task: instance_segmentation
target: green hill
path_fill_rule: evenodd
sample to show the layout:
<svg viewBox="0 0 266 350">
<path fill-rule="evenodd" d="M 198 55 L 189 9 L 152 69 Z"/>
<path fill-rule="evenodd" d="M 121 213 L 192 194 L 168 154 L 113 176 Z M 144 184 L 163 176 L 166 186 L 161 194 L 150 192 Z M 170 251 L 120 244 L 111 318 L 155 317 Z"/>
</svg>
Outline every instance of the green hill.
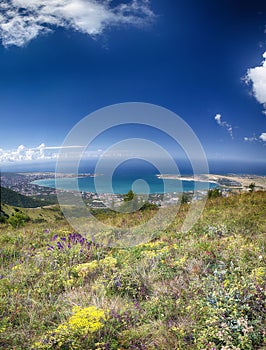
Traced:
<svg viewBox="0 0 266 350">
<path fill-rule="evenodd" d="M 1 204 L 7 204 L 13 206 L 27 208 L 34 208 L 42 206 L 52 204 L 48 201 L 44 201 L 32 198 L 33 197 L 22 195 L 10 189 L 6 188 L 0 186 L 0 196 Z"/>
<path fill-rule="evenodd" d="M 100 239 L 96 243 L 85 230 L 76 233 L 59 214 L 59 206 L 40 209 L 19 209 L 32 219 L 22 228 L 13 229 L 8 223 L 0 225 L 0 251 L 1 255 L 0 274 L 0 348 L 7 350 L 80 350 L 86 349 L 95 350 L 155 350 L 265 350 L 265 303 L 266 257 L 265 252 L 266 192 L 249 193 L 208 199 L 202 216 L 190 231 L 185 233 L 179 229 L 189 210 L 189 204 L 182 204 L 175 219 L 166 230 L 154 230 L 153 240 L 128 248 L 120 249 L 104 245 Z M 97 219 L 107 224 L 125 228 L 133 226 L 147 220 L 157 212 L 154 208 L 133 213 L 95 212 Z M 4 212 L 15 210 L 4 205 Z M 103 237 L 111 231 L 107 225 Z"/>
</svg>

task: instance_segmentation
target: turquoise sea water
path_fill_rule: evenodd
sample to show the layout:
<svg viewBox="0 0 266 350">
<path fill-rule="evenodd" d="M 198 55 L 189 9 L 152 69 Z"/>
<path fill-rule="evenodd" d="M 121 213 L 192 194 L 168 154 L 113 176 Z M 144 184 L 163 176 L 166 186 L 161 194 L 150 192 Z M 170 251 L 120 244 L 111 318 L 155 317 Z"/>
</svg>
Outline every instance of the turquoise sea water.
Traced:
<svg viewBox="0 0 266 350">
<path fill-rule="evenodd" d="M 135 193 L 142 194 L 140 193 L 146 194 L 184 192 L 198 190 L 207 190 L 218 185 L 211 183 L 189 181 L 185 181 L 169 179 L 160 179 L 156 176 L 161 173 L 154 165 L 142 160 L 135 159 L 124 162 L 120 165 L 112 172 L 112 164 L 110 164 L 103 169 L 102 170 L 101 175 L 94 177 L 82 177 L 78 178 L 78 191 L 82 192 L 101 193 L 109 193 L 122 194 L 127 193 L 131 188 Z M 76 190 L 77 178 L 57 178 L 57 180 L 49 179 L 35 181 L 35 184 L 42 186 L 67 190 Z M 90 173 L 92 174 L 98 171 L 90 163 L 79 168 L 79 174 Z M 73 173 L 73 170 L 65 168 L 65 173 Z M 192 172 L 187 172 L 183 171 L 182 175 L 188 175 Z M 166 174 L 168 169 L 165 166 L 163 174 Z"/>
<path fill-rule="evenodd" d="M 207 190 L 215 187 L 218 185 L 211 183 L 188 181 L 174 180 L 168 179 L 163 180 L 156 177 L 156 175 L 148 175 L 141 177 L 141 181 L 133 176 L 124 176 L 114 177 L 111 184 L 112 190 L 108 181 L 104 176 L 100 176 L 96 181 L 100 181 L 96 190 L 95 182 L 96 178 L 90 177 L 78 178 L 78 186 L 80 192 L 109 193 L 123 194 L 128 192 L 131 188 L 135 193 L 148 193 L 152 194 L 157 193 L 165 193 L 194 191 L 196 185 L 196 190 Z M 35 180 L 34 184 L 41 186 L 53 188 L 57 187 L 58 189 L 69 190 L 75 190 L 76 179 L 72 178 L 60 178 L 62 179 L 57 179 L 56 184 L 54 179 Z"/>
</svg>

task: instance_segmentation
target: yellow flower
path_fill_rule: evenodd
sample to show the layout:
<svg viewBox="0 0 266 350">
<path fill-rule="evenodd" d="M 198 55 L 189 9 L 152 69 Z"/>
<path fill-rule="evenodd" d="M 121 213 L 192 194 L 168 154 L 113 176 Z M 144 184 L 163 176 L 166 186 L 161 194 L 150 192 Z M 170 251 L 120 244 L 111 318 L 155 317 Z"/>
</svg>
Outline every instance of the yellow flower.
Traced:
<svg viewBox="0 0 266 350">
<path fill-rule="evenodd" d="M 31 349 L 37 349 L 42 350 L 47 349 L 51 349 L 51 345 L 56 342 L 58 347 L 60 348 L 66 344 L 70 339 L 74 340 L 72 342 L 71 349 L 80 349 L 79 345 L 79 341 L 80 337 L 91 337 L 93 340 L 93 334 L 99 330 L 104 327 L 104 322 L 108 319 L 108 315 L 109 311 L 104 311 L 103 309 L 91 306 L 84 308 L 78 307 L 80 306 L 76 306 L 72 309 L 73 313 L 66 322 L 62 323 L 55 330 L 47 332 L 44 338 L 40 341 L 34 343 Z"/>
<path fill-rule="evenodd" d="M 223 283 L 224 287 L 226 288 L 230 283 L 231 282 L 227 279 L 225 279 Z"/>
<path fill-rule="evenodd" d="M 145 258 L 150 259 L 154 258 L 157 254 L 157 253 L 158 252 L 154 251 L 146 250 L 148 251 L 144 251 L 140 254 Z"/>
<path fill-rule="evenodd" d="M 95 273 L 99 268 L 108 269 L 114 269 L 117 263 L 117 259 L 112 257 L 106 257 L 106 258 L 99 260 L 94 260 L 91 262 L 80 264 L 74 267 L 74 271 L 77 273 L 79 277 L 84 277 L 87 275 L 91 273 Z"/>
<path fill-rule="evenodd" d="M 74 271 L 78 274 L 79 277 L 84 277 L 90 273 L 95 273 L 98 267 L 98 262 L 99 261 L 95 260 L 94 261 L 86 263 L 80 264 L 74 267 Z"/>
<path fill-rule="evenodd" d="M 161 245 L 165 243 L 161 241 L 156 241 L 154 242 L 142 243 L 137 246 L 139 247 L 152 248 L 156 248 Z"/>
<path fill-rule="evenodd" d="M 176 261 L 174 261 L 173 266 L 179 267 L 184 266 L 182 265 L 186 262 L 187 258 L 188 257 L 184 256 L 183 257 Z"/>
<path fill-rule="evenodd" d="M 266 273 L 266 268 L 262 267 L 259 267 L 255 269 L 252 272 L 252 273 L 255 277 L 256 281 L 259 283 L 263 283 L 265 281 Z"/>
<path fill-rule="evenodd" d="M 6 331 L 6 327 L 5 326 L 1 326 L 3 327 L 0 327 L 0 333 L 4 333 Z"/>
<path fill-rule="evenodd" d="M 107 257 L 105 258 L 100 260 L 99 262 L 100 266 L 105 267 L 103 268 L 108 268 L 112 269 L 115 268 L 115 267 L 117 263 L 117 259 L 113 257 Z"/>
<path fill-rule="evenodd" d="M 98 309 L 94 306 L 90 306 L 86 308 L 81 308 L 77 306 L 73 308 L 73 310 L 74 314 L 69 318 L 68 323 L 69 326 L 72 331 L 84 334 L 89 333 L 95 332 L 103 327 L 103 325 L 102 321 L 106 320 L 106 318 L 105 313 L 103 309 Z"/>
<path fill-rule="evenodd" d="M 16 265 L 12 267 L 12 271 L 19 270 L 23 269 L 21 268 L 23 267 L 19 264 L 17 265 Z"/>
</svg>

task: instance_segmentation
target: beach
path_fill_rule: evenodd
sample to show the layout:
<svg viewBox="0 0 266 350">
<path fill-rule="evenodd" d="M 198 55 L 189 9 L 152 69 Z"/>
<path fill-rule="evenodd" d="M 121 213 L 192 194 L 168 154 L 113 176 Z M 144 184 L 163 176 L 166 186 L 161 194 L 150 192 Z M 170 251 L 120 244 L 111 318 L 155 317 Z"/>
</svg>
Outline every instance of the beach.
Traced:
<svg viewBox="0 0 266 350">
<path fill-rule="evenodd" d="M 229 174 L 225 175 L 217 174 L 207 174 L 191 175 L 185 176 L 170 174 L 161 174 L 156 176 L 160 179 L 193 181 L 204 182 L 215 183 L 222 187 L 234 189 L 248 190 L 248 186 L 252 183 L 255 183 L 255 189 L 266 190 L 266 176 L 253 175 L 243 174 L 244 175 L 236 174 Z"/>
</svg>

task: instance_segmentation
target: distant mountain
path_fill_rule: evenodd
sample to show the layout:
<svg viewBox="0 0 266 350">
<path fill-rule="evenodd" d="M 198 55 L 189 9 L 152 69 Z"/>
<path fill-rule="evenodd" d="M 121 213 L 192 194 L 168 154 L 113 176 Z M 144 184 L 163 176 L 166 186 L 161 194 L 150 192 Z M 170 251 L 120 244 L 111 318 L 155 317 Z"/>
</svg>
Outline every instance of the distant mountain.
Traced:
<svg viewBox="0 0 266 350">
<path fill-rule="evenodd" d="M 0 186 L 0 203 L 3 204 L 7 204 L 13 206 L 27 208 L 34 208 L 51 204 L 50 202 L 36 199 L 33 198 L 28 196 L 22 195 L 10 189 Z"/>
</svg>

